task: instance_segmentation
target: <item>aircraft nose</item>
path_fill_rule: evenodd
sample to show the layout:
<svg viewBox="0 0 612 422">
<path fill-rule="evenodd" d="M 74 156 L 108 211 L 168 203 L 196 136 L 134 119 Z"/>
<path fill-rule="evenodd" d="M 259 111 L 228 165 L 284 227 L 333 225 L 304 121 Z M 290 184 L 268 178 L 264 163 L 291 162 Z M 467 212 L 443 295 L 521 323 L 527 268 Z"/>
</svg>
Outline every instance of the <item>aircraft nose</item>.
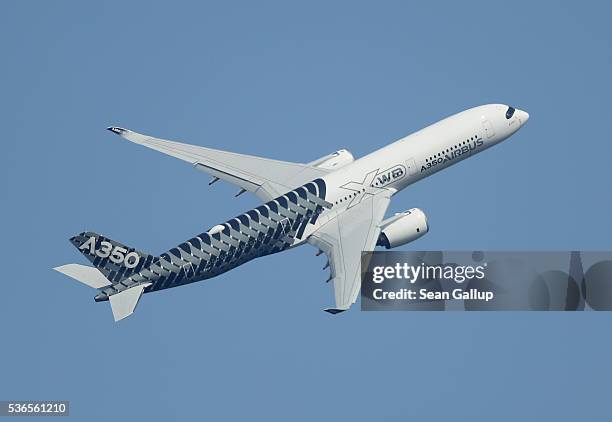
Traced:
<svg viewBox="0 0 612 422">
<path fill-rule="evenodd" d="M 529 115 L 526 111 L 521 110 L 517 110 L 517 116 L 519 119 L 522 127 L 528 120 L 530 116 Z"/>
</svg>

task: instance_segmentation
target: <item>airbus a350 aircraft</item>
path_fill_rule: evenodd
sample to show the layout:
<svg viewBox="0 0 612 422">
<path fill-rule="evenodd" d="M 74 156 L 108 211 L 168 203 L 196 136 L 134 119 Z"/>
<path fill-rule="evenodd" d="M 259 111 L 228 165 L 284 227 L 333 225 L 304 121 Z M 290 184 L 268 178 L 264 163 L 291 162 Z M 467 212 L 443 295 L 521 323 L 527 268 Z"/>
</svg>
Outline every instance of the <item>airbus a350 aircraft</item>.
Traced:
<svg viewBox="0 0 612 422">
<path fill-rule="evenodd" d="M 335 296 L 335 306 L 324 310 L 334 314 L 347 310 L 356 301 L 360 288 L 360 270 L 361 252 L 382 246 L 388 249 L 406 244 L 428 233 L 427 219 L 422 210 L 414 208 L 385 219 L 384 215 L 393 195 L 415 182 L 505 140 L 526 123 L 529 117 L 528 113 L 505 105 L 491 104 L 473 108 L 449 117 L 356 160 L 348 150 L 340 150 L 306 164 L 281 161 L 223 151 L 158 139 L 118 127 L 107 128 L 131 142 L 145 146 L 180 159 L 213 176 L 210 185 L 221 179 L 240 187 L 239 195 L 249 190 L 266 202 L 260 206 L 215 226 L 158 256 L 149 255 L 92 232 L 84 232 L 69 239 L 91 262 L 94 267 L 77 264 L 64 265 L 54 269 L 98 290 L 96 301 L 109 301 L 116 322 L 132 314 L 142 294 L 187 284 L 216 276 L 255 258 L 279 252 L 306 243 L 311 244 L 327 255 Z"/>
</svg>

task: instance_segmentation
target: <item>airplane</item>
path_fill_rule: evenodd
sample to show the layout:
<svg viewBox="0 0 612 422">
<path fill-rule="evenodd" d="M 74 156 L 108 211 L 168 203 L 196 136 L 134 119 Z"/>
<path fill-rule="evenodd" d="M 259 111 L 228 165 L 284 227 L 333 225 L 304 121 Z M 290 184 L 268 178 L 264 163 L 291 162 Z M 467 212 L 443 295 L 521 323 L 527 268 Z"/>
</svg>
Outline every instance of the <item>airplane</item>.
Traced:
<svg viewBox="0 0 612 422">
<path fill-rule="evenodd" d="M 442 120 L 358 159 L 344 148 L 306 164 L 282 161 L 224 151 L 155 138 L 118 127 L 107 128 L 125 139 L 182 160 L 213 177 L 208 185 L 224 180 L 240 188 L 236 197 L 249 190 L 265 203 L 195 236 L 158 256 L 150 255 L 93 232 L 82 232 L 69 240 L 93 265 L 67 264 L 54 269 L 99 291 L 94 301 L 109 301 L 115 321 L 122 320 L 133 313 L 142 294 L 180 286 L 214 277 L 256 258 L 276 253 L 304 244 L 312 245 L 327 256 L 330 275 L 327 281 L 334 285 L 335 305 L 324 310 L 333 314 L 348 310 L 356 301 L 361 286 L 360 267 L 362 251 L 370 251 L 379 246 L 390 249 L 415 241 L 429 231 L 427 217 L 422 210 L 415 208 L 384 218 L 393 195 L 414 183 L 497 144 L 511 136 L 529 120 L 529 113 L 504 104 L 488 104 L 466 110 Z"/>
</svg>

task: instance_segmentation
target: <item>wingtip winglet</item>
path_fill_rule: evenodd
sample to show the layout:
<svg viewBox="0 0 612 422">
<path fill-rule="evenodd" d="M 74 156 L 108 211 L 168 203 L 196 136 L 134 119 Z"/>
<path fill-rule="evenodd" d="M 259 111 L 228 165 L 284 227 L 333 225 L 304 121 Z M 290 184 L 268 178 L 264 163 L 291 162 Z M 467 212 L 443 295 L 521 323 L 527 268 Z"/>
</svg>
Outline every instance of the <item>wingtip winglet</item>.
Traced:
<svg viewBox="0 0 612 422">
<path fill-rule="evenodd" d="M 324 311 L 334 315 L 345 311 L 348 309 L 332 308 L 325 308 Z"/>
<path fill-rule="evenodd" d="M 122 136 L 127 133 L 130 132 L 129 130 L 124 128 L 114 126 L 110 126 L 106 129 L 112 132 L 121 136 Z"/>
</svg>

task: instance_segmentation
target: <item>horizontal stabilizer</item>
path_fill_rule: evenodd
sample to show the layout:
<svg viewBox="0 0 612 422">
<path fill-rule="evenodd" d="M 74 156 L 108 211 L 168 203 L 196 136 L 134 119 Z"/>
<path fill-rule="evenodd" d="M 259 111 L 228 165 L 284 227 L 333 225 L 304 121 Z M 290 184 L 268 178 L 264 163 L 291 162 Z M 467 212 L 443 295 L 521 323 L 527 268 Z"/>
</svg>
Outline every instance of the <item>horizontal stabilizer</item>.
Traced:
<svg viewBox="0 0 612 422">
<path fill-rule="evenodd" d="M 94 267 L 78 264 L 69 264 L 57 267 L 53 269 L 91 287 L 98 289 L 112 284 L 99 270 Z"/>
<path fill-rule="evenodd" d="M 134 311 L 145 288 L 151 285 L 151 283 L 143 283 L 145 284 L 140 284 L 125 290 L 121 292 L 110 296 L 109 298 L 115 322 L 121 320 L 131 315 Z"/>
</svg>

